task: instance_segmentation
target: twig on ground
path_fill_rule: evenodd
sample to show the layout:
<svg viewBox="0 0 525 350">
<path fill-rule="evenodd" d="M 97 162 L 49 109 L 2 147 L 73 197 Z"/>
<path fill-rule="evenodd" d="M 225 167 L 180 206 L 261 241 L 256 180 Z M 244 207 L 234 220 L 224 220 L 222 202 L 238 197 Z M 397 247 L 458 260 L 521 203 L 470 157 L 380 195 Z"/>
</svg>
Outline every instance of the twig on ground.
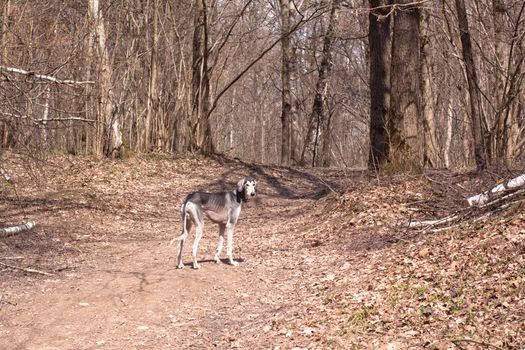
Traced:
<svg viewBox="0 0 525 350">
<path fill-rule="evenodd" d="M 338 196 L 341 196 L 341 193 L 340 193 L 335 190 L 325 181 L 322 178 L 318 177 L 316 178 L 332 192 Z"/>
<path fill-rule="evenodd" d="M 25 258 L 22 256 L 16 256 L 14 257 L 0 257 L 0 260 L 20 260 Z"/>
<path fill-rule="evenodd" d="M 450 341 L 456 345 L 456 346 L 460 346 L 459 345 L 455 343 L 471 343 L 479 345 L 486 347 L 490 347 L 501 350 L 503 350 L 505 349 L 501 347 L 494 344 L 489 343 L 465 338 L 467 339 L 455 339 Z"/>
<path fill-rule="evenodd" d="M 31 273 L 39 274 L 47 276 L 54 276 L 54 274 L 43 271 L 30 268 L 25 268 L 11 265 L 0 262 L 0 265 L 11 269 L 20 270 Z"/>
</svg>

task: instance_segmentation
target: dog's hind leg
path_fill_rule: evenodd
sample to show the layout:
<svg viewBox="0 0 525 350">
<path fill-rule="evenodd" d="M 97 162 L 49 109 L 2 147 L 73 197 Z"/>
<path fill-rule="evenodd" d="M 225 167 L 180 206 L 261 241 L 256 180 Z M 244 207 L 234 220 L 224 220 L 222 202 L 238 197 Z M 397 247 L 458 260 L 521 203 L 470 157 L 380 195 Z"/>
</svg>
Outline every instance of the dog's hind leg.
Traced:
<svg viewBox="0 0 525 350">
<path fill-rule="evenodd" d="M 184 244 L 189 232 L 191 231 L 192 225 L 192 221 L 190 217 L 186 213 L 186 218 L 183 222 L 183 232 L 181 236 L 180 237 L 179 244 L 178 263 L 177 267 L 180 269 L 184 268 L 184 265 L 182 261 L 182 256 L 183 248 Z"/>
<path fill-rule="evenodd" d="M 220 255 L 222 251 L 224 238 L 225 228 L 226 230 L 226 225 L 224 224 L 219 224 L 219 233 L 218 244 L 215 257 L 215 261 L 217 264 L 220 263 Z"/>
<path fill-rule="evenodd" d="M 201 267 L 200 266 L 197 261 L 197 256 L 198 246 L 203 234 L 203 229 L 204 225 L 202 220 L 195 222 L 196 230 L 195 237 L 192 249 L 193 269 L 198 269 Z"/>
<path fill-rule="evenodd" d="M 227 254 L 229 261 L 230 264 L 234 266 L 238 266 L 238 263 L 233 260 L 233 241 L 234 229 L 234 225 L 230 223 L 229 222 L 226 226 L 227 240 Z"/>
</svg>

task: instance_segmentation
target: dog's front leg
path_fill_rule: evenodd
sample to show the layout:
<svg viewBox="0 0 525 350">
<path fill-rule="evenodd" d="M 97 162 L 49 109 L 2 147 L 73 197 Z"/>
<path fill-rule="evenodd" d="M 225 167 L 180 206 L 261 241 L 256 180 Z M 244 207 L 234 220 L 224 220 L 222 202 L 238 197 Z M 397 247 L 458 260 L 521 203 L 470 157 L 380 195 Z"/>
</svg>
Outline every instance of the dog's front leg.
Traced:
<svg viewBox="0 0 525 350">
<path fill-rule="evenodd" d="M 229 223 L 226 225 L 227 239 L 227 254 L 229 261 L 230 265 L 237 266 L 238 264 L 237 262 L 233 260 L 233 242 L 234 228 L 234 224 Z"/>
<path fill-rule="evenodd" d="M 220 224 L 219 225 L 219 233 L 218 244 L 215 257 L 214 259 L 217 264 L 221 263 L 220 262 L 220 255 L 222 251 L 224 238 L 225 228 L 226 230 L 226 225 L 222 223 Z"/>
</svg>

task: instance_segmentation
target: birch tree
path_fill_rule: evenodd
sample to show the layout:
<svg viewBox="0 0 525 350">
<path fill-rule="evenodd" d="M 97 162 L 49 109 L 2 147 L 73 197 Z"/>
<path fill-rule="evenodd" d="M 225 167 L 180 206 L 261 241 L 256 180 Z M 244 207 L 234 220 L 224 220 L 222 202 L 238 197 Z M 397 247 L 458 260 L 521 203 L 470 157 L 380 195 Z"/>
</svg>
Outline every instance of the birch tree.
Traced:
<svg viewBox="0 0 525 350">
<path fill-rule="evenodd" d="M 121 151 L 122 139 L 121 123 L 116 112 L 117 107 L 113 105 L 111 88 L 112 80 L 112 69 L 106 44 L 106 30 L 102 11 L 100 7 L 99 0 L 89 0 L 89 11 L 93 25 L 92 40 L 93 50 L 96 60 L 96 70 L 98 81 L 97 85 L 98 89 L 97 94 L 97 122 L 94 153 L 99 156 L 103 155 L 110 156 L 119 156 Z"/>
<path fill-rule="evenodd" d="M 318 77 L 315 89 L 315 93 L 311 116 L 311 127 L 309 127 L 308 134 L 313 130 L 314 136 L 312 162 L 312 166 L 330 166 L 331 118 L 332 116 L 329 110 L 328 105 L 329 84 L 331 79 L 333 64 L 333 45 L 335 38 L 335 28 L 338 22 L 339 0 L 332 0 L 330 7 L 330 13 L 327 28 L 324 35 L 321 61 L 318 70 Z M 304 150 L 309 142 L 308 138 L 301 157 L 301 164 L 304 160 Z"/>
</svg>

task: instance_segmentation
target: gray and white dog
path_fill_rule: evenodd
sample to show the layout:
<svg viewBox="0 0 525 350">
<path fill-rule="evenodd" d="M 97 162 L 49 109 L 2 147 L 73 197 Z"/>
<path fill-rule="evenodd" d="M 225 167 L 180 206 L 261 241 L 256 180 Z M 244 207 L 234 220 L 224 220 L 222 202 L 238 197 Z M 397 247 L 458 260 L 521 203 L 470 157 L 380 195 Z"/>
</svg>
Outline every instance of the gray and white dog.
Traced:
<svg viewBox="0 0 525 350">
<path fill-rule="evenodd" d="M 233 260 L 233 240 L 234 228 L 238 220 L 241 210 L 241 204 L 256 195 L 256 180 L 250 177 L 246 177 L 238 182 L 237 186 L 233 191 L 216 193 L 200 192 L 195 192 L 188 195 L 185 200 L 181 208 L 182 224 L 182 234 L 172 240 L 170 244 L 177 240 L 180 241 L 178 257 L 178 268 L 183 269 L 184 265 L 182 261 L 182 254 L 184 243 L 193 224 L 196 232 L 192 250 L 193 268 L 198 269 L 200 266 L 197 261 L 197 252 L 199 243 L 202 236 L 204 223 L 203 214 L 211 220 L 219 225 L 219 238 L 215 258 L 215 263 L 220 263 L 220 255 L 222 250 L 225 231 L 227 235 L 227 254 L 230 264 L 235 266 L 239 264 Z"/>
</svg>

